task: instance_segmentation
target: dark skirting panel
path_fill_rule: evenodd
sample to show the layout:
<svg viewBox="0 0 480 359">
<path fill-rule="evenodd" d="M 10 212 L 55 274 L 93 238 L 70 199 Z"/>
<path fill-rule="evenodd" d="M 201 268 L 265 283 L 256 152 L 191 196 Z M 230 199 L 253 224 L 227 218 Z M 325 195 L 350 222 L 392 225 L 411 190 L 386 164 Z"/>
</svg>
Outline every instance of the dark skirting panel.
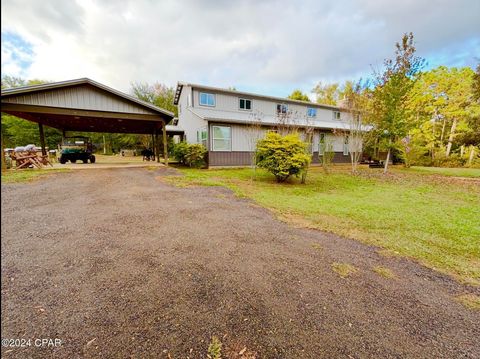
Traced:
<svg viewBox="0 0 480 359">
<path fill-rule="evenodd" d="M 222 166 L 248 166 L 252 165 L 253 156 L 252 152 L 246 151 L 234 151 L 230 152 L 216 151 L 209 151 L 208 156 L 209 167 Z M 342 152 L 336 152 L 332 161 L 334 163 L 350 163 L 350 155 L 345 156 Z M 312 156 L 312 164 L 317 164 L 321 163 L 321 159 L 318 152 L 314 152 Z"/>
</svg>

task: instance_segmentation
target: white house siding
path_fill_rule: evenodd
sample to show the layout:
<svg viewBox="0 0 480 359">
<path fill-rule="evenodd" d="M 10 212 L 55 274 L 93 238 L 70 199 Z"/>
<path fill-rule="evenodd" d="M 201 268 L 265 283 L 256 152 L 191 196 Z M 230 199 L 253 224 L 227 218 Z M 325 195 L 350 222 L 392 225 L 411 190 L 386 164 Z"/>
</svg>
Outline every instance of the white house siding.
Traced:
<svg viewBox="0 0 480 359">
<path fill-rule="evenodd" d="M 185 86 L 182 90 L 178 105 L 179 113 L 179 119 L 178 126 L 184 130 L 185 140 L 190 143 L 197 143 L 197 131 L 207 127 L 208 123 L 197 115 L 194 110 L 191 106 L 191 87 Z"/>
<path fill-rule="evenodd" d="M 220 93 L 209 92 L 208 90 L 193 89 L 193 104 L 194 108 L 198 108 L 207 109 L 211 111 L 224 111 L 248 113 L 252 113 L 252 117 L 258 114 L 268 116 L 277 116 L 277 103 L 284 103 L 288 105 L 288 109 L 292 114 L 292 121 L 295 122 L 295 117 L 298 116 L 304 119 L 308 119 L 309 123 L 314 124 L 320 124 L 323 122 L 332 121 L 333 117 L 333 110 L 321 107 L 317 107 L 317 116 L 312 118 L 307 117 L 307 108 L 311 106 L 307 104 L 303 105 L 279 101 L 256 99 L 258 98 L 239 95 L 235 95 Z M 215 95 L 216 102 L 214 107 L 208 106 L 203 106 L 199 104 L 199 92 L 214 93 Z M 242 98 L 251 99 L 252 103 L 252 110 L 250 111 L 239 109 L 239 99 Z M 182 93 L 186 92 L 186 88 L 183 88 Z"/>
<path fill-rule="evenodd" d="M 295 123 L 295 117 L 303 120 L 308 119 L 308 123 L 315 126 L 312 139 L 312 153 L 313 163 L 321 163 L 321 158 L 318 153 L 319 149 L 319 133 L 326 133 L 326 140 L 332 144 L 335 153 L 334 162 L 347 162 L 350 157 L 343 154 L 344 146 L 344 137 L 340 132 L 336 135 L 332 133 L 332 126 L 336 126 L 337 120 L 333 120 L 334 109 L 313 106 L 318 110 L 315 118 L 307 118 L 307 112 L 308 104 L 299 104 L 266 99 L 259 99 L 254 96 L 220 93 L 215 91 L 199 89 L 184 84 L 179 100 L 179 126 L 185 130 L 186 140 L 190 143 L 197 143 L 197 131 L 208 126 L 208 134 L 209 166 L 242 166 L 251 164 L 252 153 L 255 149 L 256 140 L 263 139 L 267 131 L 274 128 L 265 126 L 254 131 L 251 125 L 239 123 L 233 123 L 227 120 L 237 121 L 241 118 L 253 120 L 256 114 L 274 119 L 277 115 L 277 103 L 286 103 L 293 119 L 288 121 Z M 212 151 L 212 125 L 230 126 L 231 130 L 231 151 Z M 199 92 L 213 93 L 215 97 L 215 106 L 200 106 L 199 101 Z M 239 110 L 239 98 L 250 99 L 252 103 L 252 111 Z M 239 116 L 239 114 L 248 114 L 252 113 L 252 117 L 246 116 Z M 304 130 L 300 129 L 301 135 L 305 139 Z M 347 114 L 342 113 L 342 119 Z"/>
</svg>

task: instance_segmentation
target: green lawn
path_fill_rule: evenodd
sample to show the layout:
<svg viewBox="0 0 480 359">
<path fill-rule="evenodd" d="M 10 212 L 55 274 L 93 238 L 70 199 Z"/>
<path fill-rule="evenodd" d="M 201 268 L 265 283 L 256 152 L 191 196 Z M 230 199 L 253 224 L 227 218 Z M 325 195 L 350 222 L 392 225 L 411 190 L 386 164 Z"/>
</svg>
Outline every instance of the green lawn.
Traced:
<svg viewBox="0 0 480 359">
<path fill-rule="evenodd" d="M 409 168 L 402 168 L 402 171 L 406 172 L 415 173 L 426 174 L 447 176 L 462 177 L 476 178 L 480 178 L 480 168 L 453 168 L 431 167 L 426 167 L 414 166 Z"/>
<path fill-rule="evenodd" d="M 59 172 L 63 172 L 70 171 L 67 169 L 50 169 L 46 170 L 42 169 L 27 169 L 15 170 L 7 170 L 1 174 L 1 183 L 14 183 L 27 182 L 36 179 L 40 177 Z"/>
<path fill-rule="evenodd" d="M 349 175 L 347 166 L 335 166 L 328 175 L 320 167 L 314 167 L 309 172 L 307 184 L 303 185 L 296 179 L 284 184 L 277 184 L 269 173 L 257 169 L 254 181 L 252 169 L 229 169 L 207 170 L 181 169 L 184 177 L 168 177 L 168 181 L 179 186 L 197 185 L 226 186 L 240 196 L 247 197 L 272 210 L 282 219 L 297 225 L 328 231 L 387 249 L 387 254 L 396 254 L 415 258 L 425 265 L 475 285 L 480 285 L 480 184 L 476 181 L 439 181 L 437 176 L 425 176 L 416 171 L 394 169 L 393 174 L 384 177 L 379 170 L 363 168 L 360 176 Z"/>
</svg>

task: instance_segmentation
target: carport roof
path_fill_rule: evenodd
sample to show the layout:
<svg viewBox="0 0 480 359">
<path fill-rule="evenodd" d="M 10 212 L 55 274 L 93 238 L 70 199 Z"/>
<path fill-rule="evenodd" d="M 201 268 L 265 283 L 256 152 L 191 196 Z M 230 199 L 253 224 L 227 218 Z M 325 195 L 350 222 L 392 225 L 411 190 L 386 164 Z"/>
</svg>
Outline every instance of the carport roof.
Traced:
<svg viewBox="0 0 480 359">
<path fill-rule="evenodd" d="M 174 114 L 168 111 L 87 78 L 2 90 L 1 95 L 1 111 L 16 116 L 62 130 L 69 131 L 123 133 L 139 133 L 148 134 L 152 133 L 171 121 Z"/>
</svg>

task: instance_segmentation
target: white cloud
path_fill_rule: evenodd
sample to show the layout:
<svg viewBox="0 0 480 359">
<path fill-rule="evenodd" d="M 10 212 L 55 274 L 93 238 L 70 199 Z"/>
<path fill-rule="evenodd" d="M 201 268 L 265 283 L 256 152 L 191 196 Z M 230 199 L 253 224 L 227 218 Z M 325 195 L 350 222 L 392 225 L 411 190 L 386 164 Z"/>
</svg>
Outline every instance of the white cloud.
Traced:
<svg viewBox="0 0 480 359">
<path fill-rule="evenodd" d="M 173 86 L 178 79 L 220 86 L 228 86 L 282 95 L 294 88 L 310 90 L 318 80 L 331 81 L 355 77 L 370 72 L 370 65 L 381 64 L 383 59 L 392 55 L 395 43 L 404 32 L 414 31 L 419 55 L 436 57 L 458 64 L 471 63 L 478 48 L 480 2 L 466 0 L 457 2 L 417 0 L 387 2 L 371 0 L 330 2 L 313 0 L 298 2 L 269 0 L 217 1 L 157 1 L 141 0 L 79 1 L 47 0 L 41 1 L 7 0 L 2 2 L 2 32 L 17 33 L 32 45 L 31 65 L 23 71 L 25 77 L 62 80 L 86 76 L 128 92 L 132 81 L 163 82 Z M 23 72 L 9 54 L 8 48 L 2 58 L 2 72 Z M 477 44 L 473 49 L 466 48 L 473 42 Z"/>
</svg>

